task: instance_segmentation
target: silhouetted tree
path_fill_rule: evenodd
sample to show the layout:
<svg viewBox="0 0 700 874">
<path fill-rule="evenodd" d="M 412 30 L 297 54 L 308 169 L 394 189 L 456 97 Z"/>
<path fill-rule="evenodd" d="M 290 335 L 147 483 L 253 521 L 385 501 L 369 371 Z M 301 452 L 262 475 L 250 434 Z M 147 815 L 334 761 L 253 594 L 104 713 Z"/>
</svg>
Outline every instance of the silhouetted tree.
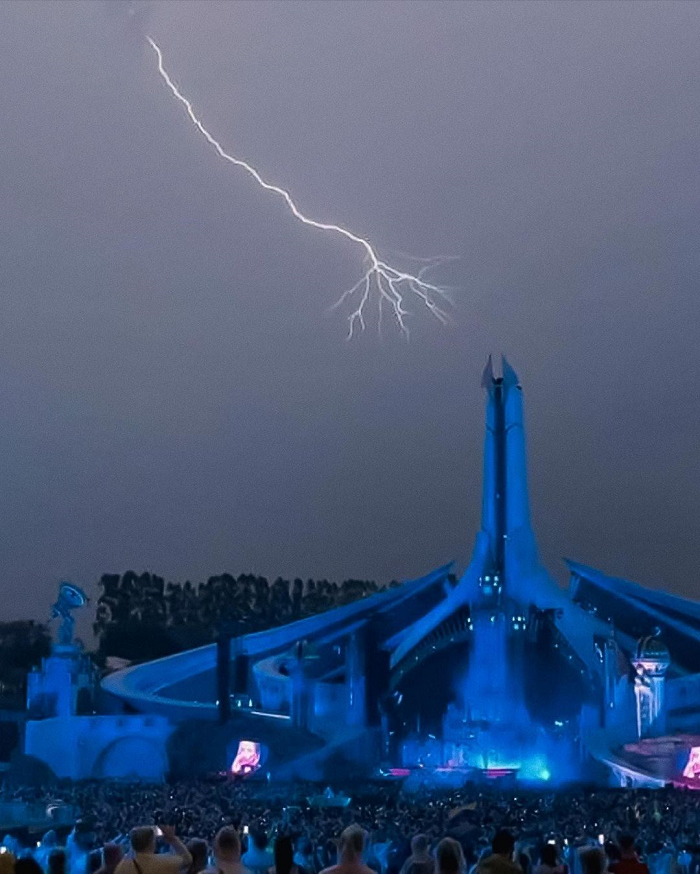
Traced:
<svg viewBox="0 0 700 874">
<path fill-rule="evenodd" d="M 23 704 L 26 692 L 26 678 L 30 670 L 39 664 L 43 658 L 49 655 L 51 648 L 51 638 L 47 625 L 31 620 L 0 623 L 0 694 L 6 699 L 11 699 L 12 704 Z"/>
<path fill-rule="evenodd" d="M 381 590 L 375 582 L 351 579 L 339 585 L 333 582 L 295 579 L 293 583 L 280 577 L 271 583 L 264 577 L 248 574 L 235 577 L 227 573 L 210 577 L 202 584 L 167 582 L 156 574 L 128 571 L 122 575 L 106 574 L 100 579 L 101 594 L 98 600 L 94 628 L 101 657 L 116 656 L 135 661 L 159 657 L 213 641 L 221 628 L 235 626 L 242 633 L 262 630 L 349 603 Z"/>
</svg>

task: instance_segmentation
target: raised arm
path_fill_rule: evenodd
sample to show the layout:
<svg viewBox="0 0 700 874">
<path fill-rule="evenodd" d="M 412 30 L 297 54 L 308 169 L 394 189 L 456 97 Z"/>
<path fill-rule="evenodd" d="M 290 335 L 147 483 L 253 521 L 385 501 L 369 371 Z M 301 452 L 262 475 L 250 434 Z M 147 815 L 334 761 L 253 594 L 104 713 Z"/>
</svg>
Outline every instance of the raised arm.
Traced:
<svg viewBox="0 0 700 874">
<path fill-rule="evenodd" d="M 192 857 L 189 851 L 183 842 L 176 836 L 175 829 L 171 826 L 165 826 L 161 825 L 160 828 L 163 838 L 170 846 L 173 851 L 181 860 L 182 867 L 189 866 L 192 861 Z"/>
</svg>

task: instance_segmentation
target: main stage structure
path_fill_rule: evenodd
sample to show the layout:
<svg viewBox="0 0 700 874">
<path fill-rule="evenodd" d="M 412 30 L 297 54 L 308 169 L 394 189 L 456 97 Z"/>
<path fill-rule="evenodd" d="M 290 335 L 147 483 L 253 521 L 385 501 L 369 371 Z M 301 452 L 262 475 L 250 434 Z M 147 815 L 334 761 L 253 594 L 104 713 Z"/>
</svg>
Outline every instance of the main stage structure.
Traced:
<svg viewBox="0 0 700 874">
<path fill-rule="evenodd" d="M 247 635 L 114 673 L 103 680 L 103 689 L 128 712 L 165 717 L 176 735 L 194 724 L 214 738 L 211 766 L 293 777 L 321 776 L 338 761 L 414 781 L 461 782 L 466 780 L 565 781 L 594 776 L 623 785 L 660 785 L 669 781 L 699 786 L 700 726 L 700 605 L 624 581 L 571 561 L 569 590 L 561 589 L 540 563 L 530 517 L 522 391 L 517 375 L 505 359 L 496 375 L 490 357 L 483 375 L 486 406 L 481 525 L 468 566 L 459 579 L 452 574 L 452 564 L 349 605 L 264 632 Z"/>
</svg>

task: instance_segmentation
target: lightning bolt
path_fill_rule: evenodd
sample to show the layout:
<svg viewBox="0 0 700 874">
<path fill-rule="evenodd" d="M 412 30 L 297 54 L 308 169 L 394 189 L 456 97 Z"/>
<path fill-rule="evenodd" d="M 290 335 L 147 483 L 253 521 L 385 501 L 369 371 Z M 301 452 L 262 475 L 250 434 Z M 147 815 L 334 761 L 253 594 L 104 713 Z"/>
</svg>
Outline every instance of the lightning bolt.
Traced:
<svg viewBox="0 0 700 874">
<path fill-rule="evenodd" d="M 195 112 L 191 103 L 180 91 L 164 67 L 162 50 L 152 38 L 146 37 L 156 55 L 159 73 L 173 95 L 185 108 L 189 119 L 221 158 L 248 173 L 261 188 L 282 198 L 292 215 L 303 224 L 321 231 L 339 235 L 359 247 L 364 253 L 365 272 L 355 285 L 344 292 L 330 308 L 335 310 L 347 301 L 357 301 L 348 318 L 349 325 L 348 340 L 352 338 L 357 327 L 364 331 L 366 326 L 365 314 L 370 302 L 376 295 L 378 300 L 379 316 L 378 326 L 381 334 L 382 309 L 385 303 L 393 314 L 401 333 L 408 339 L 409 333 L 405 318 L 410 314 L 404 305 L 406 295 L 415 296 L 442 324 L 447 324 L 449 316 L 444 307 L 445 302 L 450 303 L 447 289 L 424 280 L 425 271 L 447 259 L 411 259 L 424 262 L 424 266 L 415 273 L 404 271 L 382 259 L 370 241 L 337 224 L 318 221 L 302 213 L 286 189 L 266 181 L 255 167 L 242 159 L 228 153 L 206 128 Z"/>
</svg>

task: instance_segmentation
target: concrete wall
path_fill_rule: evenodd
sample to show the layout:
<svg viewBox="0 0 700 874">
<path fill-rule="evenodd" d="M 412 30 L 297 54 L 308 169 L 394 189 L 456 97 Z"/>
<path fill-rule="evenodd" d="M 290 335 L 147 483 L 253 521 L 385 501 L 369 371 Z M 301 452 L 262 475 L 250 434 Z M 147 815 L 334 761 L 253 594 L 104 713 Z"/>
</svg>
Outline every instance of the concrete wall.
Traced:
<svg viewBox="0 0 700 874">
<path fill-rule="evenodd" d="M 119 778 L 132 778 L 158 782 L 163 780 L 168 770 L 167 741 L 172 731 L 170 723 L 161 716 L 72 716 L 26 722 L 25 753 L 45 762 L 58 777 L 78 780 L 104 777 Z"/>
</svg>

